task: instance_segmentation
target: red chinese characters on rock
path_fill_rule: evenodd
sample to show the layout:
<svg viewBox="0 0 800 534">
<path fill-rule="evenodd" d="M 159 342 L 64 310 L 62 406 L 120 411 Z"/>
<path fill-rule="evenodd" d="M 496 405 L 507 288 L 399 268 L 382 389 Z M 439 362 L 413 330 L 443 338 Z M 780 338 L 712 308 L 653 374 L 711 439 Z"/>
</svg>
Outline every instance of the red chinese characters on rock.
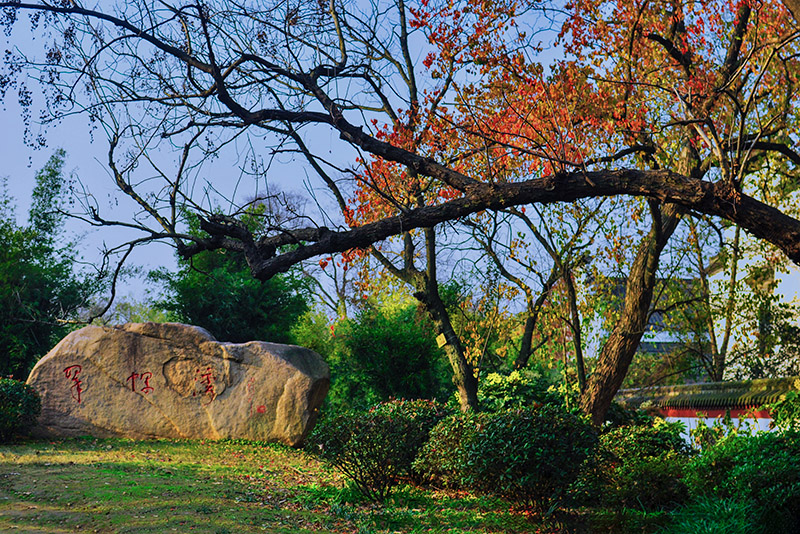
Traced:
<svg viewBox="0 0 800 534">
<path fill-rule="evenodd" d="M 195 372 L 200 376 L 194 378 L 204 390 L 199 394 L 210 397 L 208 403 L 212 402 L 216 398 L 216 393 L 214 383 L 216 382 L 216 378 L 211 367 L 208 367 L 204 369 L 199 369 Z M 197 390 L 193 395 L 193 396 L 197 396 Z"/>
<path fill-rule="evenodd" d="M 82 381 L 79 376 L 82 371 L 82 365 L 73 365 L 66 367 L 63 371 L 66 378 L 70 380 L 72 384 L 70 388 L 72 398 L 78 403 L 81 404 L 81 393 L 83 392 Z"/>
<path fill-rule="evenodd" d="M 140 373 L 134 372 L 126 379 L 126 383 L 130 383 L 131 390 L 135 392 L 137 391 L 137 379 L 140 387 L 138 391 L 146 395 L 152 392 L 155 389 L 149 384 L 153 374 L 150 372 Z"/>
<path fill-rule="evenodd" d="M 253 406 L 254 402 L 253 398 L 254 396 L 255 378 L 251 376 L 247 381 L 245 389 L 247 397 L 247 400 L 249 408 L 249 415 L 252 416 L 254 412 L 254 408 Z"/>
</svg>

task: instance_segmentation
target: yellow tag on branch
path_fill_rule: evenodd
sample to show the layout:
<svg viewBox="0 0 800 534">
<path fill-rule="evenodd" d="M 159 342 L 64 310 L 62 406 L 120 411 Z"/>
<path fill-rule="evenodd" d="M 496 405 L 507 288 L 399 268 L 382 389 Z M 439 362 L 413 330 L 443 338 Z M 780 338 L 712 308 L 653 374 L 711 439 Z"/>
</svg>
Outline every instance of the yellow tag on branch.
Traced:
<svg viewBox="0 0 800 534">
<path fill-rule="evenodd" d="M 444 335 L 443 333 L 436 337 L 437 344 L 440 348 L 447 344 L 447 340 L 445 334 Z"/>
</svg>

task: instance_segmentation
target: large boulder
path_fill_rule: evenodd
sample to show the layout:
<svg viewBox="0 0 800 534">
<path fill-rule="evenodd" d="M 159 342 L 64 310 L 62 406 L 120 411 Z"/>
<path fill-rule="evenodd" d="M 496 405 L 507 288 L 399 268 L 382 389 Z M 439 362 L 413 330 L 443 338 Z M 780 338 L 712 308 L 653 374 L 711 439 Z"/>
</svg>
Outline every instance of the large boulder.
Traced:
<svg viewBox="0 0 800 534">
<path fill-rule="evenodd" d="M 281 442 L 294 446 L 300 445 L 312 428 L 329 386 L 329 368 L 319 355 L 305 348 L 256 341 L 240 344 L 217 342 L 205 329 L 174 323 L 133 323 L 114 327 L 87 326 L 70 334 L 37 363 L 27 380 L 42 397 L 42 412 L 33 435 L 46 436 L 94 435 L 99 437 L 164 438 L 239 438 Z"/>
</svg>

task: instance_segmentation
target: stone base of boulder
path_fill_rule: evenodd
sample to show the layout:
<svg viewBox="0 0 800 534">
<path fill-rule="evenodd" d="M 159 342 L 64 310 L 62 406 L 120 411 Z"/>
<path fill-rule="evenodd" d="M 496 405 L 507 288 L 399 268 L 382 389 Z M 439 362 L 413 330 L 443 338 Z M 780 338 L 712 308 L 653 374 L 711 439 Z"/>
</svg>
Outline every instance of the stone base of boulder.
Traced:
<svg viewBox="0 0 800 534">
<path fill-rule="evenodd" d="M 133 323 L 114 327 L 87 326 L 68 335 L 35 366 L 28 381 L 42 397 L 42 413 L 32 434 L 43 437 L 61 437 L 91 435 L 99 437 L 245 439 L 281 442 L 298 447 L 312 428 L 329 386 L 329 368 L 319 355 L 305 348 L 256 341 L 240 344 L 217 342 L 205 329 L 174 323 Z"/>
</svg>

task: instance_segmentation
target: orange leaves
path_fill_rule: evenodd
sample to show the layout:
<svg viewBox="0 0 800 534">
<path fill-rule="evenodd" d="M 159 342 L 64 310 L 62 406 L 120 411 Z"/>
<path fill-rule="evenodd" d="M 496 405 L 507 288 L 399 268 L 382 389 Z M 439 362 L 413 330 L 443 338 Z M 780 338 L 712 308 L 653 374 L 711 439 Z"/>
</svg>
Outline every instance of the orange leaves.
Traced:
<svg viewBox="0 0 800 534">
<path fill-rule="evenodd" d="M 607 137 L 610 146 L 629 146 L 639 143 L 644 135 L 659 151 L 660 165 L 674 165 L 685 137 L 702 128 L 708 138 L 727 139 L 745 130 L 763 131 L 763 125 L 778 114 L 766 104 L 768 94 L 790 84 L 795 65 L 783 64 L 775 57 L 797 57 L 798 45 L 788 39 L 796 27 L 783 4 L 777 0 L 705 0 L 689 3 L 678 2 L 656 3 L 639 0 L 580 0 L 572 4 L 560 34 L 561 43 L 574 58 L 570 64 L 583 73 L 602 96 L 597 107 L 582 106 L 580 114 L 599 136 L 602 121 L 615 128 L 615 137 Z M 717 157 L 718 149 L 705 142 L 700 148 L 700 158 Z M 608 136 L 613 132 L 606 128 L 604 133 Z"/>
<path fill-rule="evenodd" d="M 539 65 L 523 64 L 517 55 L 510 60 L 504 71 L 518 69 L 515 83 L 508 83 L 501 77 L 490 78 L 485 84 L 483 92 L 476 93 L 475 98 L 462 104 L 465 119 L 469 121 L 465 126 L 480 134 L 479 143 L 487 138 L 494 140 L 496 150 L 491 154 L 487 153 L 495 168 L 490 174 L 493 179 L 498 179 L 500 169 L 511 172 L 505 179 L 547 175 L 580 165 L 622 125 L 614 113 L 615 109 L 607 91 L 593 83 L 582 67 L 573 63 L 562 62 L 552 67 L 550 76 L 545 77 Z"/>
<path fill-rule="evenodd" d="M 383 125 L 371 120 L 377 139 L 430 158 L 483 182 L 510 182 L 593 166 L 674 165 L 687 143 L 698 152 L 700 159 L 718 158 L 706 139 L 731 137 L 739 128 L 734 119 L 743 110 L 768 120 L 771 116 L 769 91 L 777 87 L 791 87 L 795 71 L 770 66 L 768 61 L 777 54 L 776 42 L 791 28 L 786 9 L 776 0 L 752 2 L 752 22 L 743 35 L 739 58 L 724 70 L 740 6 L 752 0 L 703 0 L 692 3 L 655 3 L 642 0 L 578 0 L 570 4 L 559 37 L 566 57 L 544 67 L 532 59 L 531 49 L 522 47 L 515 19 L 518 7 L 513 2 L 426 0 L 409 9 L 411 25 L 425 35 L 427 42 L 418 52 L 419 99 L 400 112 L 396 124 Z M 418 206 L 435 204 L 458 197 L 460 193 L 443 185 L 440 181 L 384 160 L 368 159 L 359 172 L 346 219 L 349 225 L 361 224 Z M 796 63 L 797 45 L 780 48 L 781 57 Z M 645 145 L 649 159 L 628 148 Z M 703 129 L 703 143 L 691 142 L 699 127 Z M 752 104 L 756 112 L 744 108 L 748 95 L 753 95 Z M 756 84 L 766 85 L 766 91 L 756 92 Z"/>
<path fill-rule="evenodd" d="M 529 172 L 525 167 L 533 151 L 538 150 L 543 136 L 534 129 L 523 127 L 529 104 L 541 101 L 541 83 L 535 88 L 526 81 L 542 72 L 538 65 L 528 63 L 520 49 L 508 50 L 521 36 L 513 31 L 517 6 L 514 1 L 448 0 L 429 0 L 409 8 L 411 27 L 423 30 L 428 42 L 422 66 L 428 79 L 422 84 L 419 105 L 400 111 L 394 124 L 382 126 L 374 119 L 372 123 L 377 138 L 390 144 L 430 157 L 458 171 L 484 181 L 508 181 Z M 345 216 L 349 224 L 361 224 L 417 206 L 434 204 L 458 198 L 460 192 L 394 163 L 373 158 L 364 163 L 350 201 L 352 213 Z M 521 84 L 514 82 L 509 72 L 521 73 L 526 80 Z M 573 157 L 573 151 L 562 149 L 557 152 Z M 565 139 L 574 133 L 567 132 Z"/>
<path fill-rule="evenodd" d="M 410 23 L 412 27 L 424 30 L 430 45 L 436 50 L 427 55 L 424 64 L 433 78 L 438 78 L 449 72 L 453 65 L 492 65 L 507 54 L 507 46 L 510 40 L 507 32 L 515 26 L 514 19 L 517 9 L 516 2 L 504 0 L 489 2 L 474 0 L 459 2 L 451 0 L 422 2 L 421 7 L 409 7 L 412 18 Z"/>
<path fill-rule="evenodd" d="M 705 0 L 689 3 L 674 2 L 667 5 L 636 0 L 614 0 L 606 1 L 588 0 L 575 3 L 561 31 L 561 38 L 567 51 L 602 67 L 598 75 L 608 80 L 630 85 L 626 90 L 661 88 L 667 92 L 677 91 L 685 95 L 704 95 L 713 90 L 713 84 L 729 49 L 741 6 L 750 5 L 752 22 L 744 36 L 741 57 L 760 49 L 769 41 L 792 30 L 787 10 L 779 1 L 756 2 L 751 0 Z"/>
</svg>

